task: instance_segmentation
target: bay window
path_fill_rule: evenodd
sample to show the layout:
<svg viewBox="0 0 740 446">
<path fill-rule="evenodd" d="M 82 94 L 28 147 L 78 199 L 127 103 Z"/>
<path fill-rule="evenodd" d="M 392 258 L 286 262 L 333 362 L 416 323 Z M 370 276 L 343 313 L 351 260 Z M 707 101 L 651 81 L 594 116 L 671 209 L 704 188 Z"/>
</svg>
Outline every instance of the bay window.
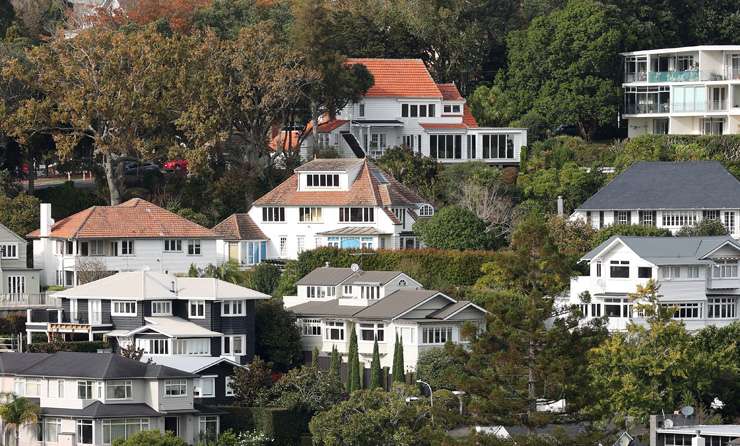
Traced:
<svg viewBox="0 0 740 446">
<path fill-rule="evenodd" d="M 325 324 L 325 337 L 327 340 L 344 341 L 345 339 L 345 325 L 343 321 L 327 321 Z"/>
<path fill-rule="evenodd" d="M 133 386 L 131 380 L 126 380 L 124 381 L 112 381 L 106 382 L 106 398 L 113 400 L 128 400 L 132 399 Z"/>
<path fill-rule="evenodd" d="M 448 341 L 452 341 L 452 327 L 423 327 L 422 332 L 422 344 L 444 344 Z"/>
<path fill-rule="evenodd" d="M 150 429 L 150 423 L 148 418 L 128 418 L 124 419 L 106 419 L 102 420 L 103 440 L 103 444 L 108 445 L 119 439 L 126 440 L 138 432 Z"/>
</svg>

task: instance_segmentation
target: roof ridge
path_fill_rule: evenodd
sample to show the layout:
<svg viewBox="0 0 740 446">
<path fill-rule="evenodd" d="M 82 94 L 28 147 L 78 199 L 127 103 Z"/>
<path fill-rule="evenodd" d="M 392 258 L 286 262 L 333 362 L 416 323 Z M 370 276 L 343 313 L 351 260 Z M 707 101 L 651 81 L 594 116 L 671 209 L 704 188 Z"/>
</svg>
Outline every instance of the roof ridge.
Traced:
<svg viewBox="0 0 740 446">
<path fill-rule="evenodd" d="M 88 211 L 88 213 L 85 217 L 83 221 L 79 224 L 74 234 L 74 238 L 77 238 L 80 232 L 84 226 L 98 207 L 98 206 L 94 205 L 89 208 L 85 210 L 84 210 L 80 212 Z M 50 233 L 54 231 L 52 226 Z"/>
</svg>

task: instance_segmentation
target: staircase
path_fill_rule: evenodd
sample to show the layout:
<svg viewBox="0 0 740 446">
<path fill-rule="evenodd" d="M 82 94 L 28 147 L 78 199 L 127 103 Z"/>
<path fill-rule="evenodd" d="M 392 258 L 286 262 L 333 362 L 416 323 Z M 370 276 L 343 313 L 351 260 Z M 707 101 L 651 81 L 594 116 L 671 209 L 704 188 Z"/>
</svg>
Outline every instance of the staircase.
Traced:
<svg viewBox="0 0 740 446">
<path fill-rule="evenodd" d="M 350 148 L 357 158 L 363 158 L 366 156 L 365 152 L 361 146 L 360 143 L 354 135 L 348 132 L 342 132 L 341 135 L 346 143 Z"/>
</svg>

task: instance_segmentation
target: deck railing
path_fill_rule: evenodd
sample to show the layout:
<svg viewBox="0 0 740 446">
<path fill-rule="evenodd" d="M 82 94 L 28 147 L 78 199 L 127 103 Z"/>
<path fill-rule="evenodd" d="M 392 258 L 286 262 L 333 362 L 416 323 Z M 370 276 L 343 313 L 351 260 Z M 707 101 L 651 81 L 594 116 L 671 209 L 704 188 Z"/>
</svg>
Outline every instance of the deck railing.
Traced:
<svg viewBox="0 0 740 446">
<path fill-rule="evenodd" d="M 15 308 L 22 309 L 30 307 L 39 306 L 57 307 L 60 306 L 59 300 L 46 293 L 11 293 L 7 294 L 0 294 L 0 309 L 10 309 Z"/>
</svg>

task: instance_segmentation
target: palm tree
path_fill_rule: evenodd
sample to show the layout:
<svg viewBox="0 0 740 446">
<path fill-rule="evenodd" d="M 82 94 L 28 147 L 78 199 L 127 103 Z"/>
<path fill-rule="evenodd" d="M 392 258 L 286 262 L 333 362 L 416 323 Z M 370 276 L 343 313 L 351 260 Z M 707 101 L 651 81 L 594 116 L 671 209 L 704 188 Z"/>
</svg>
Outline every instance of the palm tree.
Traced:
<svg viewBox="0 0 740 446">
<path fill-rule="evenodd" d="M 28 399 L 23 397 L 17 397 L 13 394 L 10 401 L 0 405 L 0 417 L 5 424 L 5 431 L 13 428 L 15 435 L 15 445 L 19 446 L 19 431 L 21 426 L 30 423 L 34 423 L 38 420 L 40 409 Z"/>
</svg>

